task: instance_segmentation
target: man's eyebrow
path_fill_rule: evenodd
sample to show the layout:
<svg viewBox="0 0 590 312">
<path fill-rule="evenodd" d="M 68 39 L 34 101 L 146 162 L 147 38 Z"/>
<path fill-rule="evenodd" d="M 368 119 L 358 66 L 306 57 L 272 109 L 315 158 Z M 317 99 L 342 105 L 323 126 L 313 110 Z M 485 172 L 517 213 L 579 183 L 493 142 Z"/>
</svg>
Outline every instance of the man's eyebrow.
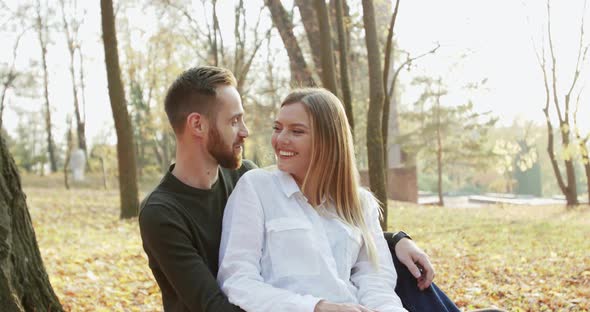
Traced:
<svg viewBox="0 0 590 312">
<path fill-rule="evenodd" d="M 230 120 L 235 118 L 237 117 L 241 117 L 245 114 L 242 112 L 238 113 L 237 113 L 232 116 L 229 118 Z"/>
</svg>

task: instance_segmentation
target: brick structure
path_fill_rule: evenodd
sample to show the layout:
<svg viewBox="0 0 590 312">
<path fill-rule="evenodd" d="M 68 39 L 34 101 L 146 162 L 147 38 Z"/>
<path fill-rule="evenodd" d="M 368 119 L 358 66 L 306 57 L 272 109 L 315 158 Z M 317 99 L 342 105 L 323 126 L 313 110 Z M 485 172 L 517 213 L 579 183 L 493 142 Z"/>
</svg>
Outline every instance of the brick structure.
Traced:
<svg viewBox="0 0 590 312">
<path fill-rule="evenodd" d="M 387 176 L 387 188 L 388 198 L 393 200 L 417 203 L 418 199 L 417 174 L 416 166 L 408 167 L 389 168 Z M 368 170 L 360 170 L 360 174 L 361 184 L 364 186 L 369 187 Z"/>
</svg>

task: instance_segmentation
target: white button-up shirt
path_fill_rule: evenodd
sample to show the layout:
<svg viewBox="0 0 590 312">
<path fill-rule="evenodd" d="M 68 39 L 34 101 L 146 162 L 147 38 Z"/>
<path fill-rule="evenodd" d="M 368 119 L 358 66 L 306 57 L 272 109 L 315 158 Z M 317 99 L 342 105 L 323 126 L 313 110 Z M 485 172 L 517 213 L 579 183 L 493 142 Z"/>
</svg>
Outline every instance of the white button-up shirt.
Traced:
<svg viewBox="0 0 590 312">
<path fill-rule="evenodd" d="M 242 176 L 228 200 L 224 215 L 219 262 L 218 283 L 231 302 L 250 312 L 278 311 L 285 312 L 313 312 L 316 305 L 322 299 L 338 303 L 357 303 L 380 312 L 405 311 L 399 298 L 394 291 L 397 277 L 390 253 L 380 227 L 378 205 L 369 192 L 359 188 L 360 197 L 368 227 L 376 244 L 379 264 L 377 269 L 371 264 L 359 229 L 347 225 L 338 218 L 331 201 L 327 201 L 315 209 L 309 204 L 291 175 L 278 170 L 254 169 Z"/>
</svg>

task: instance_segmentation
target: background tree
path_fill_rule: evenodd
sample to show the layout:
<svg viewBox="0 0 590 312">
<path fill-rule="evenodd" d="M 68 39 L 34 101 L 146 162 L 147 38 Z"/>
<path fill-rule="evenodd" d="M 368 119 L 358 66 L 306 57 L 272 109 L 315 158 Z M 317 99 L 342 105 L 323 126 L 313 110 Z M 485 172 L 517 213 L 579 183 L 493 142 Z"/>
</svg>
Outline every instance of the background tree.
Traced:
<svg viewBox="0 0 590 312">
<path fill-rule="evenodd" d="M 321 56 L 322 50 L 320 30 L 317 14 L 315 7 L 314 0 L 295 0 L 295 3 L 298 9 L 308 42 L 309 50 L 311 54 L 315 70 L 315 71 L 322 78 L 322 69 Z"/>
<path fill-rule="evenodd" d="M 565 196 L 568 207 L 569 206 L 578 204 L 575 167 L 574 162 L 576 154 L 575 149 L 576 145 L 572 140 L 570 117 L 571 115 L 570 106 L 574 90 L 580 94 L 581 89 L 577 87 L 579 80 L 582 67 L 585 63 L 588 50 L 590 45 L 584 45 L 584 15 L 582 15 L 580 25 L 579 44 L 577 52 L 577 60 L 572 80 L 563 98 L 559 95 L 557 76 L 557 58 L 554 49 L 551 22 L 551 12 L 550 1 L 546 1 L 547 23 L 546 32 L 548 48 L 545 44 L 540 47 L 541 51 L 535 50 L 538 62 L 542 72 L 545 90 L 545 105 L 543 109 L 546 119 L 548 138 L 548 153 L 556 180 L 561 191 Z M 550 104 L 553 104 L 554 114 L 558 119 L 559 131 L 561 138 L 561 147 L 565 170 L 566 180 L 565 182 L 555 152 L 555 146 L 551 108 Z M 581 12 L 585 12 L 586 4 L 584 0 L 584 10 Z M 550 64 L 547 64 L 547 58 L 550 58 Z M 547 50 L 549 55 L 545 55 Z"/>
<path fill-rule="evenodd" d="M 277 29 L 283 42 L 288 55 L 291 75 L 291 84 L 294 86 L 310 86 L 314 85 L 313 78 L 305 60 L 301 49 L 293 32 L 293 27 L 292 19 L 283 6 L 280 0 L 266 0 L 265 2 L 270 11 L 273 24 Z"/>
<path fill-rule="evenodd" d="M 331 30 L 330 21 L 330 16 L 325 1 L 316 1 L 314 2 L 319 29 L 320 36 L 321 66 L 322 69 L 320 74 L 322 82 L 322 86 L 338 96 L 339 94 L 336 79 L 336 71 L 334 63 L 334 56 L 332 46 Z"/>
<path fill-rule="evenodd" d="M 52 129 L 51 108 L 49 98 L 48 83 L 49 85 L 49 76 L 47 64 L 47 47 L 49 39 L 49 32 L 48 19 L 49 15 L 48 8 L 42 8 L 40 0 L 37 0 L 36 7 L 36 20 L 35 29 L 36 29 L 41 50 L 41 55 L 43 75 L 44 104 L 45 121 L 47 144 L 47 149 L 49 157 L 50 167 L 51 172 L 57 172 L 57 159 L 56 150 L 53 137 Z"/>
<path fill-rule="evenodd" d="M 384 97 L 383 78 L 381 68 L 379 45 L 376 29 L 375 16 L 373 1 L 369 0 L 362 0 L 363 12 L 363 19 L 364 23 L 367 52 L 370 87 L 370 100 L 367 118 L 367 149 L 369 168 L 369 179 L 371 189 L 381 203 L 383 214 L 381 221 L 382 230 L 387 230 L 387 199 L 385 173 L 383 154 L 383 145 L 381 129 L 382 115 Z"/>
<path fill-rule="evenodd" d="M 132 128 L 126 105 L 124 88 L 121 79 L 119 64 L 115 24 L 115 19 L 111 0 L 101 0 L 101 7 L 102 27 L 109 94 L 114 121 L 117 134 L 117 152 L 118 162 L 119 184 L 121 204 L 121 218 L 128 218 L 137 216 L 139 206 L 137 180 L 137 170 Z"/>
<path fill-rule="evenodd" d="M 68 11 L 74 11 L 69 14 L 66 9 L 66 5 L 65 0 L 60 0 L 60 7 L 62 15 L 62 26 L 66 39 L 67 49 L 69 53 L 69 69 L 72 86 L 73 98 L 74 114 L 76 122 L 77 138 L 78 143 L 77 147 L 83 150 L 88 160 L 88 154 L 86 142 L 85 126 L 86 120 L 85 112 L 85 108 L 83 105 L 81 111 L 79 98 L 83 97 L 78 88 L 75 65 L 75 60 L 76 52 L 79 52 L 81 57 L 80 42 L 78 36 L 80 26 L 84 17 L 82 14 L 77 14 L 77 0 L 72 0 Z M 84 70 L 80 69 L 80 73 L 82 74 Z M 79 62 L 83 62 L 81 58 Z"/>
<path fill-rule="evenodd" d="M 26 31 L 21 31 L 17 36 L 14 44 L 12 50 L 12 57 L 10 63 L 6 68 L 2 68 L 0 72 L 0 77 L 2 77 L 2 89 L 0 97 L 0 128 L 2 128 L 2 120 L 3 114 L 5 107 L 5 102 L 7 93 L 10 89 L 14 87 L 16 80 L 20 74 L 16 69 L 15 64 L 16 66 L 17 53 L 20 41 L 25 32 Z"/>
<path fill-rule="evenodd" d="M 342 94 L 341 98 L 345 109 L 348 121 L 354 137 L 354 119 L 352 105 L 352 93 L 350 85 L 349 70 L 348 42 L 347 35 L 347 31 L 344 19 L 344 11 L 343 4 L 344 0 L 334 0 L 336 9 L 335 11 L 338 40 L 340 75 L 340 79 Z"/>
<path fill-rule="evenodd" d="M 576 107 L 573 114 L 573 124 L 575 133 L 575 137 L 577 141 L 578 141 L 582 164 L 584 168 L 586 179 L 586 186 L 587 190 L 588 202 L 590 204 L 590 156 L 589 150 L 588 143 L 590 139 L 590 131 L 584 136 L 582 136 L 577 117 L 578 117 L 580 99 L 581 91 L 576 99 Z"/>
<path fill-rule="evenodd" d="M 61 305 L 52 288 L 41 257 L 35 235 L 16 165 L 9 152 L 4 140 L 4 136 L 0 134 L 0 239 L 2 243 L 0 247 L 0 292 L 0 310 L 5 311 L 63 311 Z"/>
<path fill-rule="evenodd" d="M 412 111 L 404 112 L 401 117 L 409 124 L 403 127 L 407 131 L 400 136 L 400 142 L 411 153 L 416 154 L 420 153 L 426 165 L 425 170 L 435 170 L 437 177 L 437 189 L 439 200 L 439 205 L 444 205 L 443 190 L 443 172 L 452 166 L 459 166 L 463 168 L 470 166 L 476 166 L 481 169 L 489 165 L 492 155 L 492 147 L 487 144 L 489 130 L 497 123 L 497 118 L 490 118 L 488 113 L 481 114 L 473 111 L 473 102 L 455 106 L 444 106 L 441 102 L 441 98 L 447 94 L 447 90 L 443 88 L 441 78 L 436 80 L 426 77 L 419 77 L 414 82 L 424 86 L 424 91 L 419 99 L 415 104 L 416 108 Z"/>
</svg>

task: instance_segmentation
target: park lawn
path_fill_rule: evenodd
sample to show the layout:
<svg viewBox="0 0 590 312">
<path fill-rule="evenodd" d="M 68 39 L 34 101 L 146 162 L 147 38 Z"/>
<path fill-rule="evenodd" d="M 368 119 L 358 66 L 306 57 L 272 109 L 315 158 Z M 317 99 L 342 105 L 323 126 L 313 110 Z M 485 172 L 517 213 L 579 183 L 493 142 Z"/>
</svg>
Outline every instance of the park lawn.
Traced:
<svg viewBox="0 0 590 312">
<path fill-rule="evenodd" d="M 426 207 L 390 202 L 389 218 L 390 230 L 404 229 L 429 254 L 436 269 L 436 283 L 464 309 L 494 306 L 502 307 L 510 311 L 590 311 L 590 210 L 587 206 L 568 211 L 559 206 L 539 207 L 501 206 L 469 209 Z M 161 311 L 161 299 L 159 290 L 147 265 L 147 258 L 143 252 L 136 219 L 119 221 L 118 190 L 93 190 L 89 188 L 79 188 L 67 191 L 57 182 L 50 187 L 33 184 L 29 187 L 25 181 L 25 191 L 42 256 L 53 286 L 66 310 L 77 311 Z"/>
</svg>

